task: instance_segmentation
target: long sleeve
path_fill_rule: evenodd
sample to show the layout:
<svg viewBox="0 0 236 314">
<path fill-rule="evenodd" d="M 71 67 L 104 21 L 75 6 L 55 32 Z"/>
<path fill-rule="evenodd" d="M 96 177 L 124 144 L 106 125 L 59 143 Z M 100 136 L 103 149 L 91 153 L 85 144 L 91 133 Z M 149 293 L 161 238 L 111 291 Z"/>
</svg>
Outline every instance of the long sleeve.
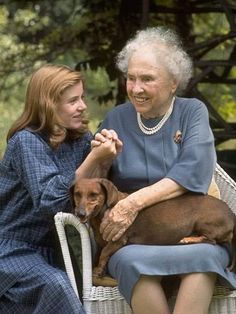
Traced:
<svg viewBox="0 0 236 314">
<path fill-rule="evenodd" d="M 216 162 L 216 155 L 214 145 L 214 138 L 209 125 L 209 118 L 207 109 L 203 103 L 199 102 L 197 106 L 190 106 L 186 117 L 187 123 L 182 123 L 182 129 L 180 128 L 182 135 L 182 139 L 179 144 L 179 152 L 172 165 L 166 175 L 166 177 L 173 179 L 187 189 L 195 192 L 206 193 L 212 178 Z"/>
<path fill-rule="evenodd" d="M 53 228 L 53 217 L 59 211 L 71 211 L 71 205 L 69 188 L 74 178 L 75 171 L 86 157 L 90 149 L 91 134 L 84 135 L 83 138 L 70 142 L 62 144 L 60 148 L 56 151 L 52 149 L 42 137 L 37 134 L 25 130 L 19 132 L 12 137 L 9 142 L 4 156 L 0 163 L 0 173 L 1 177 L 0 186 L 0 208 L 5 209 L 0 212 L 0 237 L 6 238 L 9 237 L 24 240 L 31 239 L 32 243 L 44 244 L 50 240 L 49 234 Z"/>
<path fill-rule="evenodd" d="M 83 148 L 77 147 L 77 153 L 75 150 L 73 145 L 64 145 L 60 150 L 55 152 L 38 136 L 29 132 L 25 132 L 20 134 L 14 138 L 13 142 L 12 157 L 11 164 L 31 198 L 33 203 L 34 210 L 46 210 L 55 208 L 55 211 L 62 210 L 68 207 L 69 195 L 69 187 L 74 178 L 75 171 L 84 158 Z"/>
</svg>

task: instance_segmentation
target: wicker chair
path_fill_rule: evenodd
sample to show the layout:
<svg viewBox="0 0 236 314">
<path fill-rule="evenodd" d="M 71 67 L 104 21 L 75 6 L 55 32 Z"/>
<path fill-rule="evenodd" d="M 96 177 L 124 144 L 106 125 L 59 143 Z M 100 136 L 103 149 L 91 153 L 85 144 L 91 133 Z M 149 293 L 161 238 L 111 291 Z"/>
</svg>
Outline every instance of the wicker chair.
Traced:
<svg viewBox="0 0 236 314">
<path fill-rule="evenodd" d="M 84 224 L 80 223 L 79 219 L 72 214 L 59 212 L 55 216 L 55 223 L 59 238 L 66 270 L 67 273 L 73 288 L 79 298 L 75 277 L 70 255 L 67 239 L 65 232 L 65 225 L 73 225 L 80 234 L 82 251 L 83 287 L 83 293 L 82 298 L 84 305 L 87 314 L 131 314 L 131 309 L 120 293 L 117 287 L 94 286 L 92 282 L 92 257 L 91 242 L 88 229 Z M 209 314 L 236 314 L 236 290 L 232 291 L 225 287 L 216 285 L 210 308 Z M 228 204 L 236 215 L 236 183 L 218 164 L 215 171 L 215 179 L 220 191 L 222 199 Z M 175 300 L 173 296 L 169 302 L 172 307 Z"/>
</svg>

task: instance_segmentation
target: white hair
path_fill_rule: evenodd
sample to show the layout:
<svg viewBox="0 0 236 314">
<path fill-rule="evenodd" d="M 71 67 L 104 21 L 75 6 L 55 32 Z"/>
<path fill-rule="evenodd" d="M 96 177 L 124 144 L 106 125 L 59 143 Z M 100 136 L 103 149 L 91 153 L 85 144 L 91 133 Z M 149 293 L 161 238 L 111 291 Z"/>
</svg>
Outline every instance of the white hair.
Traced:
<svg viewBox="0 0 236 314">
<path fill-rule="evenodd" d="M 185 89 L 192 75 L 193 67 L 191 59 L 187 53 L 183 49 L 181 40 L 178 36 L 173 30 L 167 29 L 163 27 L 152 27 L 144 30 L 138 31 L 134 37 L 126 43 L 125 47 L 121 50 L 116 59 L 116 64 L 119 70 L 125 74 L 127 73 L 128 67 L 128 63 L 130 58 L 134 52 L 139 51 L 144 47 L 148 48 L 155 54 L 157 58 L 157 62 L 161 63 L 166 69 L 174 78 L 178 84 L 177 92 L 180 93 Z"/>
</svg>

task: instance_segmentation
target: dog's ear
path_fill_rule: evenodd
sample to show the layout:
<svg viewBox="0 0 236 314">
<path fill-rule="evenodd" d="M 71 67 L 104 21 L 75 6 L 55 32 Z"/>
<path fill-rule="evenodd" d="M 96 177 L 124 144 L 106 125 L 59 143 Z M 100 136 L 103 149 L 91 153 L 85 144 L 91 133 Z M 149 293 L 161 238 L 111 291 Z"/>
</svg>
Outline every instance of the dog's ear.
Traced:
<svg viewBox="0 0 236 314">
<path fill-rule="evenodd" d="M 107 198 L 106 201 L 106 205 L 107 203 L 108 208 L 113 207 L 119 200 L 119 192 L 115 185 L 109 180 L 104 178 L 100 178 L 99 181 L 103 188 L 105 189 Z"/>
<path fill-rule="evenodd" d="M 74 213 L 75 206 L 74 195 L 75 179 L 71 184 L 71 186 L 69 188 L 70 201 L 71 205 L 72 213 Z"/>
</svg>

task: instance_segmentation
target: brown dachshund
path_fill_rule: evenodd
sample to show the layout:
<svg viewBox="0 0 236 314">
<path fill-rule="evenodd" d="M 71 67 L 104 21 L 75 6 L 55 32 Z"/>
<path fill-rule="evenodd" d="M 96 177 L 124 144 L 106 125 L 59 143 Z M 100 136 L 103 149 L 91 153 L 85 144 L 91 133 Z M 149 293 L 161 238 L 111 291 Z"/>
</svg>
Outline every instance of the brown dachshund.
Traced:
<svg viewBox="0 0 236 314">
<path fill-rule="evenodd" d="M 93 230 L 96 242 L 101 249 L 98 264 L 94 270 L 93 274 L 100 277 L 104 275 L 106 265 L 111 255 L 124 245 L 131 244 L 168 245 L 178 244 L 201 243 L 223 244 L 228 243 L 233 247 L 233 256 L 230 268 L 235 272 L 236 238 L 236 217 L 226 203 L 212 196 L 187 193 L 176 198 L 160 202 L 152 206 L 150 206 L 140 211 L 135 220 L 120 239 L 114 242 L 107 242 L 103 240 L 99 230 L 100 224 L 106 210 L 110 209 L 121 199 L 125 198 L 127 194 L 119 192 L 112 182 L 106 179 L 100 178 L 92 179 L 81 179 L 76 182 L 72 188 L 72 195 L 75 211 L 75 215 L 79 217 L 82 223 L 89 222 Z"/>
</svg>

